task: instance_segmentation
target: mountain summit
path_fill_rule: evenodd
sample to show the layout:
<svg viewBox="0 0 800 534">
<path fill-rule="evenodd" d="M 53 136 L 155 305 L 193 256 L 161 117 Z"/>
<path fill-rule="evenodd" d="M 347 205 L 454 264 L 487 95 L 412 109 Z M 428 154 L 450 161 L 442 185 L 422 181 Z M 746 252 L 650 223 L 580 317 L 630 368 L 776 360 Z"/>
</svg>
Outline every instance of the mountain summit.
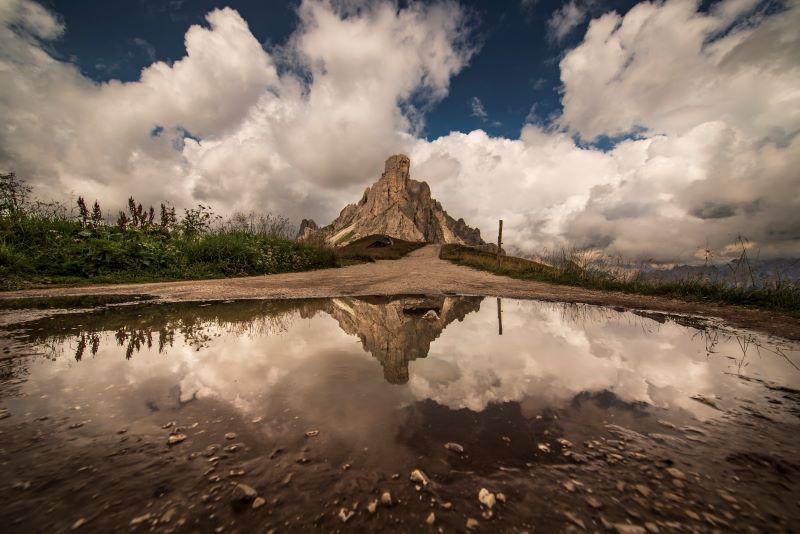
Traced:
<svg viewBox="0 0 800 534">
<path fill-rule="evenodd" d="M 367 188 L 358 204 L 347 205 L 333 222 L 327 226 L 317 229 L 314 221 L 304 220 L 298 238 L 304 240 L 316 235 L 336 246 L 343 246 L 362 237 L 377 234 L 381 234 L 412 242 L 445 243 L 465 244 L 474 246 L 485 245 L 479 230 L 469 227 L 463 219 L 456 220 L 445 212 L 440 203 L 431 197 L 430 188 L 426 182 L 410 179 L 410 160 L 407 155 L 392 155 L 386 160 L 384 172 L 379 180 Z"/>
</svg>

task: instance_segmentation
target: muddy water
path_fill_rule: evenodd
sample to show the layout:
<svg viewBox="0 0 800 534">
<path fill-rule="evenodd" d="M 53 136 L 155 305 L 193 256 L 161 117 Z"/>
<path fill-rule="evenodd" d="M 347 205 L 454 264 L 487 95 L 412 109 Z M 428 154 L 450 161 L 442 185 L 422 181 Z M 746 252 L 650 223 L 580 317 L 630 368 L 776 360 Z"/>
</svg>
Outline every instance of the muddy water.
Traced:
<svg viewBox="0 0 800 534">
<path fill-rule="evenodd" d="M 800 346 L 694 319 L 582 306 L 462 297 L 410 298 L 343 299 L 128 305 L 42 315 L 13 311 L 3 317 L 0 343 L 0 522 L 3 532 L 117 531 L 202 532 L 383 531 L 407 532 L 480 530 L 486 532 L 615 531 L 794 531 L 800 517 Z"/>
</svg>

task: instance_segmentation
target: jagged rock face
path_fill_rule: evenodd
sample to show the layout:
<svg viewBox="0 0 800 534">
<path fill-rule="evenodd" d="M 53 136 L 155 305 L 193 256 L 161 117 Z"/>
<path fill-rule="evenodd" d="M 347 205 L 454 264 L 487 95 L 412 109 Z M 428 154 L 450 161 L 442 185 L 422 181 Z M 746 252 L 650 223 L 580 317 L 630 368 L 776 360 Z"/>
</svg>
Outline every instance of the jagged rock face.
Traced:
<svg viewBox="0 0 800 534">
<path fill-rule="evenodd" d="M 463 320 L 467 314 L 479 310 L 482 297 L 433 297 L 429 298 L 392 298 L 388 299 L 372 298 L 338 298 L 311 304 L 305 312 L 308 317 L 318 310 L 326 312 L 336 320 L 343 331 L 359 338 L 365 351 L 369 352 L 382 364 L 385 379 L 391 384 L 402 384 L 409 380 L 408 361 L 427 356 L 431 344 L 453 320 Z M 424 315 L 428 310 L 434 310 L 438 317 L 432 320 Z"/>
<path fill-rule="evenodd" d="M 469 228 L 462 218 L 457 221 L 446 213 L 439 202 L 432 198 L 428 183 L 410 179 L 410 159 L 404 155 L 394 155 L 386 160 L 384 173 L 378 181 L 366 189 L 359 203 L 346 206 L 331 224 L 318 231 L 332 245 L 342 246 L 362 237 L 375 234 L 383 234 L 409 241 L 435 243 L 455 243 L 476 246 L 484 244 L 478 229 Z"/>
<path fill-rule="evenodd" d="M 301 240 L 306 240 L 310 238 L 319 228 L 315 221 L 312 219 L 303 219 L 297 234 L 296 239 Z"/>
</svg>

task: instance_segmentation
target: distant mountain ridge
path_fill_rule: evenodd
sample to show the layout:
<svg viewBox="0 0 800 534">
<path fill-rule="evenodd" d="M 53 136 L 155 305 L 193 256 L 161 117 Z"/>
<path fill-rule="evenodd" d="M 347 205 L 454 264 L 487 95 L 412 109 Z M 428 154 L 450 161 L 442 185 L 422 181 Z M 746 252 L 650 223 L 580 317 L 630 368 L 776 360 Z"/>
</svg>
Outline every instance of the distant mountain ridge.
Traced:
<svg viewBox="0 0 800 534">
<path fill-rule="evenodd" d="M 481 237 L 479 229 L 469 227 L 463 219 L 456 220 L 445 211 L 439 202 L 431 197 L 430 189 L 427 182 L 410 179 L 410 160 L 408 156 L 400 154 L 389 157 L 385 163 L 385 170 L 378 181 L 367 188 L 358 203 L 347 205 L 333 222 L 319 229 L 313 220 L 303 219 L 297 239 L 321 238 L 335 246 L 343 246 L 362 237 L 379 234 L 414 242 L 422 242 L 442 244 L 450 243 L 474 246 L 487 246 Z"/>
</svg>

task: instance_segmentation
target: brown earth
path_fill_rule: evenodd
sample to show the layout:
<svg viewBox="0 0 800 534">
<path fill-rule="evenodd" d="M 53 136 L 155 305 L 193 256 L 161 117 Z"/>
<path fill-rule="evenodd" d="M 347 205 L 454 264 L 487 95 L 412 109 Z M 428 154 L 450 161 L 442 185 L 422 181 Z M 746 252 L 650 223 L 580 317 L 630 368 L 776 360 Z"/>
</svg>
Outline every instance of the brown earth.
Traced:
<svg viewBox="0 0 800 534">
<path fill-rule="evenodd" d="M 403 259 L 307 272 L 210 280 L 130 284 L 99 285 L 75 288 L 55 288 L 6 292 L 0 298 L 76 295 L 121 294 L 151 295 L 167 301 L 266 298 L 270 299 L 386 295 L 474 295 L 580 303 L 658 311 L 666 313 L 700 315 L 719 319 L 732 326 L 757 330 L 794 340 L 800 340 L 800 318 L 789 317 L 776 312 L 737 306 L 682 301 L 677 299 L 593 290 L 542 282 L 511 279 L 461 266 L 439 259 L 440 245 L 430 245 L 411 253 Z"/>
</svg>

